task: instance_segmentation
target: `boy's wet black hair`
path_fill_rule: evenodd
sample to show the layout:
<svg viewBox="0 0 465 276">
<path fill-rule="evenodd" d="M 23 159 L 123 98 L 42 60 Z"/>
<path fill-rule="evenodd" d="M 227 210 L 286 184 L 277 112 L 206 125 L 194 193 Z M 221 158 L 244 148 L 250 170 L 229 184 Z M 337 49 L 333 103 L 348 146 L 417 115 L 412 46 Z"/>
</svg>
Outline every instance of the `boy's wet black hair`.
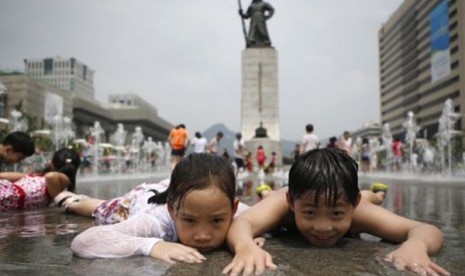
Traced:
<svg viewBox="0 0 465 276">
<path fill-rule="evenodd" d="M 232 207 L 234 203 L 236 188 L 235 177 L 232 166 L 221 157 L 207 153 L 192 153 L 177 163 L 171 175 L 170 183 L 168 189 L 160 194 L 154 190 L 155 195 L 148 199 L 148 203 L 162 204 L 166 203 L 170 206 L 179 209 L 181 204 L 175 204 L 183 202 L 184 198 L 193 190 L 202 190 L 214 186 L 224 193 L 229 199 Z"/>
<path fill-rule="evenodd" d="M 69 191 L 74 192 L 76 184 L 76 175 L 79 167 L 81 163 L 80 156 L 75 150 L 66 148 L 62 148 L 54 153 L 52 160 L 53 168 L 49 167 L 44 170 L 44 173 L 54 171 L 60 172 L 66 175 L 70 179 L 70 183 L 67 189 Z"/>
<path fill-rule="evenodd" d="M 325 197 L 327 206 L 335 206 L 337 199 L 343 196 L 353 205 L 357 203 L 360 190 L 358 186 L 358 165 L 345 151 L 337 148 L 312 149 L 301 156 L 292 166 L 289 173 L 289 192 L 292 202 L 310 193 L 315 193 L 315 205 L 318 206 L 318 200 L 322 195 Z"/>
<path fill-rule="evenodd" d="M 35 145 L 33 140 L 30 135 L 24 132 L 19 131 L 15 131 L 8 134 L 4 139 L 2 143 L 2 145 L 9 146 L 11 146 L 14 152 L 22 153 L 25 157 L 27 157 L 33 155 L 35 151 Z"/>
</svg>

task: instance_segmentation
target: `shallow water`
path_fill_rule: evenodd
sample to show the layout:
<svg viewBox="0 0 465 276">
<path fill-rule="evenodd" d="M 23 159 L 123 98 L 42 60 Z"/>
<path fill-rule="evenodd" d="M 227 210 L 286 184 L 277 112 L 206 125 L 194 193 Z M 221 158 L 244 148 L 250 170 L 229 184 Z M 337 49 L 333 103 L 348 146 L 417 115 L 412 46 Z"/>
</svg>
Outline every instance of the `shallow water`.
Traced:
<svg viewBox="0 0 465 276">
<path fill-rule="evenodd" d="M 137 257 L 121 259 L 104 259 L 90 260 L 74 257 L 69 249 L 72 239 L 80 232 L 92 226 L 92 219 L 64 214 L 58 208 L 48 208 L 40 210 L 0 213 L 0 275 L 183 275 L 219 275 L 222 269 L 231 259 L 231 255 L 224 249 L 205 254 L 208 259 L 204 264 L 198 265 L 177 264 L 171 265 L 146 257 Z M 294 235 L 283 235 L 267 241 L 266 248 L 273 256 L 279 267 L 277 271 L 267 271 L 264 275 L 412 275 L 409 273 L 397 271 L 381 260 L 383 256 L 393 250 L 397 245 L 383 242 L 369 235 L 363 235 L 361 239 L 345 239 L 334 248 L 324 249 L 311 246 L 304 240 Z M 465 192 L 465 184 L 432 183 L 393 181 L 383 181 L 391 186 L 383 206 L 398 214 L 437 225 L 444 232 L 445 238 L 444 249 L 432 259 L 450 271 L 454 275 L 461 275 L 465 269 L 464 259 L 465 253 L 465 210 L 464 206 Z M 109 198 L 120 195 L 129 190 L 143 180 L 101 179 L 78 184 L 79 192 L 103 198 Z M 256 198 L 253 192 L 257 181 L 248 184 L 251 188 L 244 191 L 243 201 L 253 202 Z M 368 187 L 372 180 L 361 178 L 361 187 Z M 161 176 L 156 176 L 152 180 L 158 180 Z"/>
</svg>

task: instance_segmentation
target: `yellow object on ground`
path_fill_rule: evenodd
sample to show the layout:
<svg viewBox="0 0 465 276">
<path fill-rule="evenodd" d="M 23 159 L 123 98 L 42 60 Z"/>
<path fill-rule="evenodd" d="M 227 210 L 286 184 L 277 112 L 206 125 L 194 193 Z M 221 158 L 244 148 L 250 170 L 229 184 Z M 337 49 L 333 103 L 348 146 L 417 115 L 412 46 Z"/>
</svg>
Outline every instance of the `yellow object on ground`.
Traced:
<svg viewBox="0 0 465 276">
<path fill-rule="evenodd" d="M 386 191 L 390 188 L 389 187 L 387 184 L 379 183 L 381 182 L 378 182 L 374 183 L 371 187 L 371 189 L 374 193 L 382 191 L 383 192 L 388 192 Z"/>
<path fill-rule="evenodd" d="M 256 191 L 257 196 L 261 197 L 261 193 L 264 191 L 272 191 L 271 187 L 265 183 L 263 184 L 262 184 L 257 187 L 255 193 Z"/>
</svg>

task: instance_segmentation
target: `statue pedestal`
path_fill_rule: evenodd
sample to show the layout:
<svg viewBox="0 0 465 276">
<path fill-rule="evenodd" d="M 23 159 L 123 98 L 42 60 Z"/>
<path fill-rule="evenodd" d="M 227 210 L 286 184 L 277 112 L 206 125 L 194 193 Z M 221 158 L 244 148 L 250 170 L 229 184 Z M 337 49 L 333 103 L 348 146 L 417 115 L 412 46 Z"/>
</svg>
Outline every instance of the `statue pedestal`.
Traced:
<svg viewBox="0 0 465 276">
<path fill-rule="evenodd" d="M 278 63 L 277 52 L 274 48 L 268 47 L 263 48 L 247 48 L 242 53 L 242 88 L 241 111 L 241 130 L 242 136 L 249 150 L 254 154 L 260 143 L 263 147 L 267 155 L 267 164 L 271 159 L 271 151 L 277 152 L 276 161 L 277 165 L 282 165 L 282 152 L 280 143 L 279 120 L 278 74 Z M 268 138 L 256 138 L 255 131 L 261 124 L 267 131 Z"/>
<path fill-rule="evenodd" d="M 255 130 L 263 122 L 263 127 L 267 129 L 268 137 L 274 140 L 280 141 L 279 123 L 278 73 L 277 56 L 276 50 L 272 48 L 248 48 L 242 52 L 242 84 L 241 115 L 242 136 L 245 141 L 252 139 L 255 134 Z"/>
</svg>

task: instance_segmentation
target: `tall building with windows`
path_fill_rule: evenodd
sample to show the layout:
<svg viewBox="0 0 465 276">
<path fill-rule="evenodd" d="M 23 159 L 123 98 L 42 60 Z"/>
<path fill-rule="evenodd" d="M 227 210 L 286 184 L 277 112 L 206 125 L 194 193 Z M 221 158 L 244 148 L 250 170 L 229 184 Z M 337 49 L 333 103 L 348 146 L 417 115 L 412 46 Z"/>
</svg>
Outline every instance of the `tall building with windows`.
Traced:
<svg viewBox="0 0 465 276">
<path fill-rule="evenodd" d="M 94 70 L 92 69 L 75 58 L 70 58 L 54 57 L 56 58 L 32 59 L 24 59 L 25 67 L 25 74 L 32 78 L 46 83 L 52 86 L 69 92 L 73 95 L 78 95 L 93 99 L 94 97 Z"/>
<path fill-rule="evenodd" d="M 465 110 L 465 0 L 405 0 L 379 31 L 379 51 L 381 124 L 389 123 L 392 132 L 395 137 L 404 138 L 405 131 L 403 124 L 406 120 L 408 111 L 413 111 L 418 124 L 421 128 L 416 137 L 426 137 L 431 140 L 438 131 L 438 121 L 440 117 L 446 100 L 452 98 L 454 111 L 463 115 Z M 455 124 L 455 129 L 464 131 L 463 118 Z"/>
</svg>

